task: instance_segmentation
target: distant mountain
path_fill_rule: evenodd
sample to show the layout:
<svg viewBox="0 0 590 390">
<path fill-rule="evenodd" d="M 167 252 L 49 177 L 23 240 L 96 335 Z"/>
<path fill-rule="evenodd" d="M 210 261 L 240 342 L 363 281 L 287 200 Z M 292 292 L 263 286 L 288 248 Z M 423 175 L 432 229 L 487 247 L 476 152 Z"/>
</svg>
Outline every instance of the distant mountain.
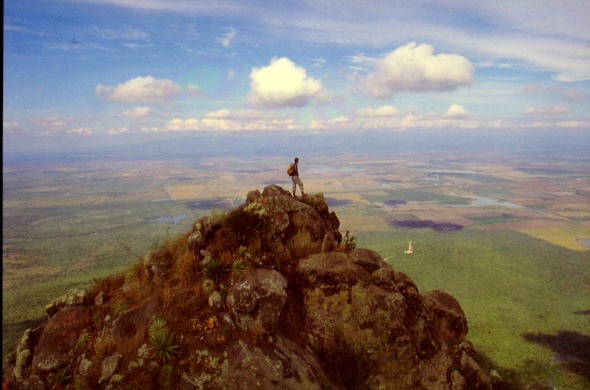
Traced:
<svg viewBox="0 0 590 390">
<path fill-rule="evenodd" d="M 502 387 L 502 379 L 493 371 L 484 370 L 472 345 L 466 340 L 467 322 L 458 300 L 441 290 L 421 294 L 410 277 L 392 268 L 373 250 L 357 248 L 353 236 L 340 234 L 338 217 L 329 210 L 322 193 L 296 198 L 280 187 L 271 184 L 262 191 L 250 191 L 244 204 L 224 214 L 205 217 L 195 222 L 190 232 L 154 248 L 125 273 L 100 280 L 89 290 L 72 290 L 47 305 L 47 322 L 39 328 L 27 330 L 8 362 L 3 365 L 3 380 L 10 389 L 170 389 L 489 389 Z"/>
</svg>

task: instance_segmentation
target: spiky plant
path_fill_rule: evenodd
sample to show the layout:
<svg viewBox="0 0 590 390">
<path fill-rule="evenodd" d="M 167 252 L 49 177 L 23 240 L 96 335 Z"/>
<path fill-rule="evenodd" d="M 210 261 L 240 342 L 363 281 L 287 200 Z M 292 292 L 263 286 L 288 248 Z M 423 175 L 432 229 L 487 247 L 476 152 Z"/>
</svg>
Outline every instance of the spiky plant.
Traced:
<svg viewBox="0 0 590 390">
<path fill-rule="evenodd" d="M 215 291 L 215 283 L 213 280 L 209 279 L 204 279 L 201 285 L 202 290 L 204 294 L 209 295 L 214 291 Z"/>
<path fill-rule="evenodd" d="M 155 338 L 149 341 L 154 351 L 155 355 L 159 357 L 162 362 L 164 363 L 169 360 L 174 360 L 175 356 L 178 352 L 178 345 L 174 345 L 174 338 L 173 334 L 166 333 Z"/>
<path fill-rule="evenodd" d="M 72 376 L 67 373 L 67 367 L 63 367 L 65 368 L 58 370 L 55 374 L 52 379 L 52 382 L 57 385 L 61 385 L 71 378 L 71 377 Z"/>
<path fill-rule="evenodd" d="M 235 259 L 232 263 L 231 270 L 232 275 L 236 277 L 241 277 L 246 268 L 246 265 L 243 259 L 239 258 Z"/>
<path fill-rule="evenodd" d="M 85 331 L 81 333 L 80 334 L 75 345 L 75 350 L 85 350 L 87 347 L 90 340 L 90 333 L 86 331 Z"/>
<path fill-rule="evenodd" d="M 115 303 L 112 308 L 113 308 L 113 311 L 114 315 L 118 315 L 126 310 L 130 307 L 130 305 L 129 301 L 125 298 L 119 298 Z"/>
<path fill-rule="evenodd" d="M 169 333 L 169 329 L 168 329 L 166 320 L 164 318 L 160 318 L 154 317 L 156 318 L 152 318 L 152 320 L 148 328 L 148 332 L 151 339 L 155 339 L 159 337 L 161 337 L 168 334 Z"/>
<path fill-rule="evenodd" d="M 219 281 L 223 279 L 229 272 L 227 265 L 216 260 L 212 258 L 212 260 L 208 262 L 205 266 L 205 276 L 209 279 L 211 279 L 215 281 Z"/>
<path fill-rule="evenodd" d="M 159 382 L 162 387 L 166 388 L 170 388 L 172 385 L 173 381 L 173 377 L 174 371 L 173 366 L 169 364 L 165 364 L 162 368 L 160 375 Z"/>
</svg>

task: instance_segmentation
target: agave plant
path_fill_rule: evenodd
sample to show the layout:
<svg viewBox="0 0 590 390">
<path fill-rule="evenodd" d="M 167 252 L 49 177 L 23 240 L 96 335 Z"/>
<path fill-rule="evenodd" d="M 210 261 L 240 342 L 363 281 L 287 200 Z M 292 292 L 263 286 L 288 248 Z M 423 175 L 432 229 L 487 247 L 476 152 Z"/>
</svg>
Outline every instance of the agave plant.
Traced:
<svg viewBox="0 0 590 390">
<path fill-rule="evenodd" d="M 159 337 L 163 337 L 169 333 L 169 329 L 168 329 L 166 320 L 162 318 L 159 318 L 155 317 L 157 318 L 152 318 L 152 322 L 150 324 L 148 328 L 148 332 L 150 336 L 151 339 L 155 339 Z"/>
<path fill-rule="evenodd" d="M 205 266 L 205 276 L 209 279 L 216 281 L 220 281 L 222 279 L 228 274 L 229 270 L 226 264 L 224 264 L 212 258 Z"/>
<path fill-rule="evenodd" d="M 173 377 L 174 371 L 173 366 L 169 364 L 166 364 L 162 367 L 159 380 L 160 385 L 164 388 L 170 388 L 172 385 L 173 381 Z"/>
<path fill-rule="evenodd" d="M 209 279 L 204 279 L 201 286 L 203 293 L 207 295 L 211 294 L 214 290 L 215 292 L 215 283 L 213 280 Z"/>
<path fill-rule="evenodd" d="M 178 345 L 174 345 L 174 339 L 173 335 L 166 333 L 155 338 L 149 341 L 155 353 L 160 359 L 164 363 L 169 360 L 173 360 L 178 352 Z"/>
<path fill-rule="evenodd" d="M 246 268 L 246 265 L 243 259 L 239 258 L 233 261 L 231 269 L 232 275 L 236 277 L 241 277 Z"/>
<path fill-rule="evenodd" d="M 113 306 L 113 311 L 115 315 L 122 313 L 130 307 L 130 304 L 128 300 L 124 298 L 121 298 L 117 300 Z"/>
<path fill-rule="evenodd" d="M 76 350 L 85 350 L 90 340 L 90 333 L 85 331 L 81 333 L 80 334 L 76 342 L 75 347 Z"/>
</svg>

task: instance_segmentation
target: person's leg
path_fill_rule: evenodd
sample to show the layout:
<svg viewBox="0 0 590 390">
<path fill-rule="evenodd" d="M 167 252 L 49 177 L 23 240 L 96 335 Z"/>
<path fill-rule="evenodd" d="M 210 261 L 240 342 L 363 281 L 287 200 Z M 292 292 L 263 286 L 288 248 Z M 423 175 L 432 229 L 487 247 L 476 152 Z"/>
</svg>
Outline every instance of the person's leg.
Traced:
<svg viewBox="0 0 590 390">
<path fill-rule="evenodd" d="M 296 176 L 292 176 L 292 192 L 295 197 L 296 187 Z"/>
<path fill-rule="evenodd" d="M 303 184 L 299 177 L 298 176 L 294 176 L 294 189 L 296 183 L 299 187 L 301 191 L 303 197 L 305 195 L 304 193 L 304 189 Z"/>
</svg>

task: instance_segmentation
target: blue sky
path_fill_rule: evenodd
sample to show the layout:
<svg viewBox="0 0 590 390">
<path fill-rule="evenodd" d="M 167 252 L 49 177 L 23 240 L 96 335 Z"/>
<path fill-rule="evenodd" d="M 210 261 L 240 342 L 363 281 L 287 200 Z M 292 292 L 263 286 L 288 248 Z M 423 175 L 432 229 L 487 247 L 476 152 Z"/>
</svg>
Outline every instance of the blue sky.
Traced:
<svg viewBox="0 0 590 390">
<path fill-rule="evenodd" d="M 4 1 L 3 128 L 5 150 L 64 147 L 73 150 L 82 145 L 114 145 L 182 135 L 266 131 L 270 136 L 283 132 L 334 133 L 384 131 L 390 132 L 459 131 L 472 133 L 508 130 L 515 132 L 590 133 L 590 2 L 586 0 L 437 1 L 327 0 L 294 1 L 224 0 L 210 1 L 166 0 L 8 0 Z"/>
</svg>

